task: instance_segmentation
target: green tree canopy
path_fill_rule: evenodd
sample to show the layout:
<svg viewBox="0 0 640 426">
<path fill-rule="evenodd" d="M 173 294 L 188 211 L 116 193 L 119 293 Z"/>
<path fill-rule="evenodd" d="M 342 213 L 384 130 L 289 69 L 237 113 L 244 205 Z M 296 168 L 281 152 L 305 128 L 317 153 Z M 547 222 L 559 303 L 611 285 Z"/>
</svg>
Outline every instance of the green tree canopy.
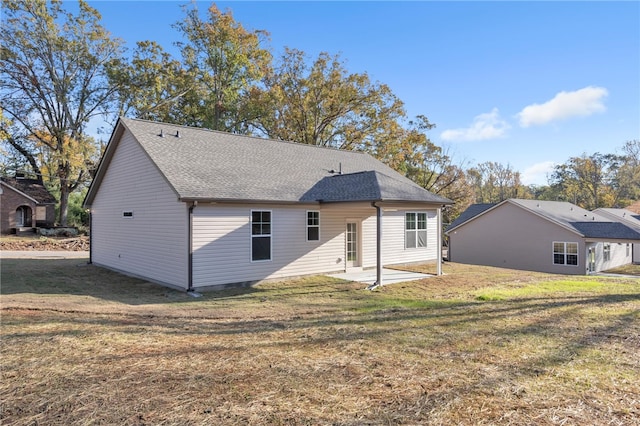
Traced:
<svg viewBox="0 0 640 426">
<path fill-rule="evenodd" d="M 397 121 L 405 115 L 402 103 L 385 84 L 372 83 L 367 74 L 349 74 L 338 56 L 323 53 L 311 64 L 307 63 L 304 52 L 287 48 L 279 62 L 264 80 L 264 89 L 254 91 L 252 100 L 260 111 L 253 123 L 267 137 L 327 147 L 375 152 L 383 137 L 391 133 L 395 135 Z"/>
<path fill-rule="evenodd" d="M 509 164 L 505 165 L 497 162 L 483 162 L 472 168 L 467 171 L 468 179 L 473 185 L 475 193 L 475 198 L 477 203 L 497 203 L 509 198 L 530 198 L 530 194 L 527 188 L 522 184 L 519 172 L 514 170 Z"/>
<path fill-rule="evenodd" d="M 60 0 L 2 0 L 3 13 L 0 34 L 1 55 L 0 60 L 0 98 L 4 115 L 12 124 L 3 140 L 24 155 L 37 173 L 42 173 L 43 157 L 50 161 L 43 179 L 59 189 L 60 205 L 58 222 L 66 226 L 68 196 L 90 178 L 89 169 L 94 158 L 85 156 L 94 151 L 87 146 L 94 141 L 85 134 L 86 127 L 91 119 L 105 112 L 113 100 L 116 88 L 107 84 L 106 66 L 121 55 L 121 42 L 112 38 L 99 23 L 100 14 L 83 1 L 79 1 L 77 14 L 68 13 Z"/>
<path fill-rule="evenodd" d="M 579 157 L 572 157 L 566 162 L 556 166 L 551 177 L 551 185 L 557 187 L 564 199 L 586 209 L 591 210 L 601 207 L 610 207 L 615 206 L 621 189 L 615 187 L 616 175 L 619 168 L 620 158 L 616 155 L 595 153 L 590 155 L 584 154 Z"/>
<path fill-rule="evenodd" d="M 202 20 L 196 6 L 187 7 L 185 19 L 177 23 L 176 27 L 187 40 L 176 43 L 182 52 L 182 62 L 189 80 L 189 89 L 181 98 L 179 106 L 181 124 L 233 132 L 246 133 L 249 119 L 253 119 L 252 108 L 246 104 L 250 93 L 260 82 L 271 64 L 271 53 L 261 46 L 267 41 L 268 33 L 260 30 L 250 31 L 234 20 L 231 11 L 222 12 L 212 3 L 207 12 L 207 20 Z"/>
<path fill-rule="evenodd" d="M 153 41 L 139 41 L 130 60 L 120 58 L 111 62 L 107 68 L 110 85 L 117 88 L 117 116 L 132 116 L 143 119 L 173 123 L 182 124 L 181 98 L 187 94 L 193 87 L 193 83 L 184 69 L 181 62 L 171 57 L 160 45 Z"/>
</svg>

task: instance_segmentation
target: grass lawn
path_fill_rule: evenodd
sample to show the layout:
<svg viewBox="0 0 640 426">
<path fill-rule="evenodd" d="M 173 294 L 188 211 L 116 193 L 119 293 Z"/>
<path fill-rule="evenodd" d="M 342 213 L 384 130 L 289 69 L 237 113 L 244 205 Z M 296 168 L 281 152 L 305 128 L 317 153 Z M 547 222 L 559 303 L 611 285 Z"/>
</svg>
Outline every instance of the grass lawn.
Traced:
<svg viewBox="0 0 640 426">
<path fill-rule="evenodd" d="M 210 293 L 198 298 L 97 268 L 76 260 L 2 260 L 0 418 L 2 425 L 68 425 L 72 424 L 167 425 L 251 424 L 256 425 L 394 425 L 398 424 L 469 425 L 634 425 L 640 423 L 640 278 L 564 276 L 446 263 L 443 276 L 366 291 L 363 285 L 318 276 L 270 283 L 253 288 Z M 414 268 L 428 272 L 432 265 Z"/>
</svg>

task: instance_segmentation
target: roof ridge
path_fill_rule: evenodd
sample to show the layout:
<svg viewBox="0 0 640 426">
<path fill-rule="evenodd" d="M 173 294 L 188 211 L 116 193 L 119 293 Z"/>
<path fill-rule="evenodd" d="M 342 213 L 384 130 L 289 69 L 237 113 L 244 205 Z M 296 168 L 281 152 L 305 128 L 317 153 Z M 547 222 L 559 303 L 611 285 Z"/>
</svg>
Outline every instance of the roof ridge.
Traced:
<svg viewBox="0 0 640 426">
<path fill-rule="evenodd" d="M 258 136 L 235 133 L 201 127 L 189 126 L 187 125 L 162 122 L 144 119 L 126 117 L 122 117 L 119 119 L 124 120 L 140 122 L 161 126 L 164 125 L 178 127 L 185 129 L 223 135 L 251 139 L 261 141 L 267 141 L 277 143 L 287 144 L 304 147 L 349 153 L 360 155 L 368 155 L 373 157 L 371 154 L 363 151 L 358 151 L 331 147 L 314 145 L 288 140 L 284 140 Z"/>
</svg>

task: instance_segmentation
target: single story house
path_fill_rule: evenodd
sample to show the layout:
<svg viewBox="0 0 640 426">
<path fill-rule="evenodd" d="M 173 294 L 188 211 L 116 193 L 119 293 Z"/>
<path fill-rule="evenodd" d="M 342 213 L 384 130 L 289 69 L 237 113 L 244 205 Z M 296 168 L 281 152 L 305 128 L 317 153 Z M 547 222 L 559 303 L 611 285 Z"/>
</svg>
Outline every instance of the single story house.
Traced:
<svg viewBox="0 0 640 426">
<path fill-rule="evenodd" d="M 26 178 L 18 173 L 15 177 L 0 177 L 0 233 L 5 234 L 28 231 L 32 231 L 35 227 L 52 227 L 55 220 L 55 208 L 56 200 L 38 180 Z"/>
<path fill-rule="evenodd" d="M 640 214 L 627 209 L 605 208 L 600 208 L 595 210 L 593 212 L 611 220 L 618 221 L 640 233 Z M 640 243 L 634 243 L 632 246 L 632 259 L 633 263 L 640 263 Z"/>
<path fill-rule="evenodd" d="M 441 208 L 452 201 L 431 193 L 367 154 L 134 119 L 119 118 L 84 203 L 91 213 L 91 263 L 180 289 L 191 290 L 251 284 L 267 279 L 345 271 L 356 268 L 377 268 L 380 284 L 382 266 L 427 261 L 441 262 Z"/>
<path fill-rule="evenodd" d="M 496 204 L 473 205 L 448 227 L 445 232 L 449 238 L 449 260 L 456 262 L 562 274 L 585 274 L 602 271 L 632 262 L 632 244 L 640 243 L 640 233 L 624 224 L 566 202 L 514 199 L 509 199 Z"/>
</svg>

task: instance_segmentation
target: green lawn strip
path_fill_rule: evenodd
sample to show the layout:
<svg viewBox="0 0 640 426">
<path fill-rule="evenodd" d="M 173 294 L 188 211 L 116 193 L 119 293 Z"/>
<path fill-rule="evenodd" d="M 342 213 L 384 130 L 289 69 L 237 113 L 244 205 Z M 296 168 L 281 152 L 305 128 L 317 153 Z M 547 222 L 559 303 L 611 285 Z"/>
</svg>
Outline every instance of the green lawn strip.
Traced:
<svg viewBox="0 0 640 426">
<path fill-rule="evenodd" d="M 489 287 L 477 290 L 473 293 L 477 300 L 489 301 L 494 300 L 507 300 L 515 298 L 521 298 L 537 296 L 560 293 L 612 293 L 619 292 L 623 294 L 635 293 L 640 294 L 640 281 L 619 279 L 611 279 L 604 277 L 577 277 L 575 278 L 567 278 L 539 281 L 523 285 L 501 285 Z"/>
</svg>

